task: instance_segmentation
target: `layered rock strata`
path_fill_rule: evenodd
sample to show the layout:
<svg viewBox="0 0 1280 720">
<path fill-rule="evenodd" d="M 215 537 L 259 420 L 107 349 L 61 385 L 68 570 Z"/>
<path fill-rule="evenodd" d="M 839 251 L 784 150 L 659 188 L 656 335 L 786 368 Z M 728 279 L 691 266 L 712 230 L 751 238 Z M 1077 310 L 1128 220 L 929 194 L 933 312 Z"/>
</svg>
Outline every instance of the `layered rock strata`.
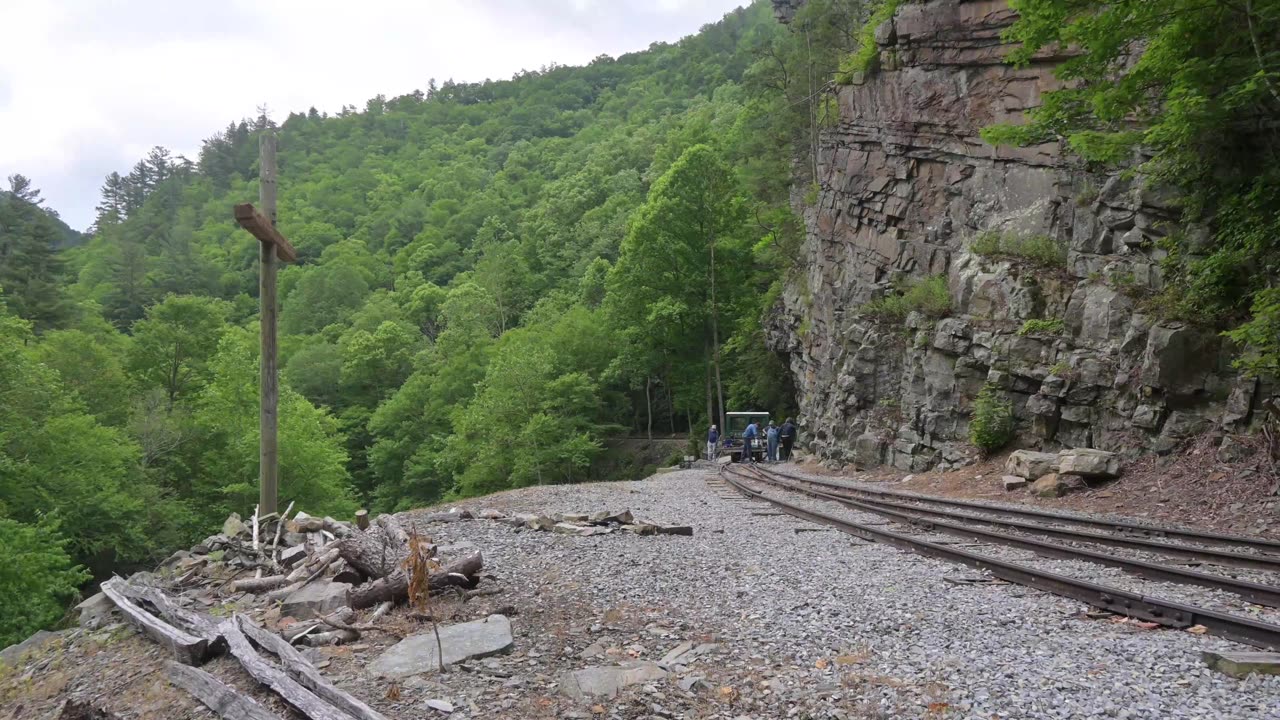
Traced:
<svg viewBox="0 0 1280 720">
<path fill-rule="evenodd" d="M 1027 148 L 991 147 L 979 137 L 982 127 L 1017 120 L 1057 83 L 1052 67 L 1061 59 L 1045 55 L 1023 69 L 1009 66 L 1001 33 L 1015 19 L 1004 0 L 931 0 L 902 3 L 893 19 L 876 29 L 880 65 L 839 90 L 840 124 L 822 134 L 818 200 L 803 208 L 808 231 L 800 265 L 766 327 L 773 348 L 789 355 L 811 451 L 834 463 L 889 464 L 910 472 L 963 463 L 974 455 L 967 441 L 973 401 L 989 382 L 1012 404 L 1022 446 L 1096 448 L 1125 451 L 1169 449 L 1185 438 L 1209 430 L 1239 431 L 1251 421 L 1267 389 L 1230 371 L 1231 350 L 1217 334 L 1153 316 L 1149 298 L 1162 288 L 1160 239 L 1174 232 L 1208 238 L 1205 230 L 1180 223 L 1175 197 L 1121 176 L 1088 174 L 1056 143 Z M 863 306 L 899 286 L 932 276 L 945 278 L 953 309 L 950 317 L 934 321 L 915 311 L 899 322 L 872 321 Z M 1057 243 L 1065 252 L 1065 263 L 1049 267 L 1022 258 L 973 253 L 974 242 L 990 242 L 997 234 L 1009 245 Z M 780 0 L 780 16 L 797 4 Z"/>
</svg>

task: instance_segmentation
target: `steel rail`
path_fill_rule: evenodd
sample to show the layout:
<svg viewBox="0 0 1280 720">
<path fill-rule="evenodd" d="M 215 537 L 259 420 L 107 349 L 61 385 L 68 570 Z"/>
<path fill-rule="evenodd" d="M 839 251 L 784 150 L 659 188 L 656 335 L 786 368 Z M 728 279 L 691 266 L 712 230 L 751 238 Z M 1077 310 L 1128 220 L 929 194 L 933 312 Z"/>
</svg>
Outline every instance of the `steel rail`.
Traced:
<svg viewBox="0 0 1280 720">
<path fill-rule="evenodd" d="M 846 533 L 871 541 L 889 544 L 907 551 L 964 565 L 988 572 L 1001 579 L 1079 601 L 1120 614 L 1175 628 L 1187 628 L 1198 624 L 1214 635 L 1264 649 L 1280 649 L 1280 626 L 1265 622 L 1067 577 L 1011 562 L 919 539 L 810 510 L 767 495 L 748 487 L 735 477 L 749 478 L 731 471 L 721 474 L 728 483 L 746 496 L 764 501 L 793 516 L 831 526 Z"/>
<path fill-rule="evenodd" d="M 1024 537 L 966 526 L 944 521 L 927 519 L 846 497 L 800 487 L 791 483 L 768 477 L 765 470 L 753 467 L 763 481 L 773 485 L 883 516 L 929 530 L 939 530 L 946 534 L 1021 548 L 1043 556 L 1069 560 L 1082 560 L 1116 568 L 1148 579 L 1195 585 L 1232 592 L 1249 602 L 1270 607 L 1280 607 L 1280 588 L 1263 584 L 1156 563 L 1119 557 L 1111 554 L 1080 548 L 1074 548 Z"/>
<path fill-rule="evenodd" d="M 1264 552 L 1280 553 L 1280 541 L 1263 538 L 1210 532 L 1116 520 L 1105 520 L 1027 508 L 1018 508 L 997 504 L 963 500 L 913 493 L 851 486 L 792 475 L 774 470 L 769 470 L 775 474 L 790 479 L 833 486 L 847 491 L 974 509 L 979 511 L 1077 524 L 1124 533 L 1128 532 L 1149 537 L 1160 537 L 1239 547 Z"/>
<path fill-rule="evenodd" d="M 1280 572 L 1280 557 L 1267 554 L 1249 554 L 1196 546 L 1181 545 L 1135 537 L 1099 533 L 1048 526 L 1034 523 L 929 507 L 905 502 L 844 495 L 862 491 L 836 483 L 779 473 L 770 469 L 765 471 L 794 481 L 832 489 L 831 494 L 880 506 L 930 516 L 955 519 L 992 526 L 1012 528 L 1025 532 L 1059 539 L 1120 547 L 1225 565 Z"/>
</svg>

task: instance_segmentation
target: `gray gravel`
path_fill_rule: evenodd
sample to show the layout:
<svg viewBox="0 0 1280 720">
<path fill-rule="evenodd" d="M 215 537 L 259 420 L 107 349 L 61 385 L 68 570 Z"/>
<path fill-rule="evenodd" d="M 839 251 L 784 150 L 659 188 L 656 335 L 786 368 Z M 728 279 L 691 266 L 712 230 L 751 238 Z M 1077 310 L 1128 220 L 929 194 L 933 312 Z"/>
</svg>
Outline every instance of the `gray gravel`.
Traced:
<svg viewBox="0 0 1280 720">
<path fill-rule="evenodd" d="M 769 511 L 765 505 L 730 498 L 733 492 L 709 486 L 710 472 L 691 469 L 638 482 L 532 488 L 477 501 L 470 506 L 545 512 L 630 508 L 637 516 L 662 523 L 693 525 L 694 537 L 570 536 L 512 529 L 496 522 L 479 520 L 427 527 L 438 542 L 473 541 L 486 552 L 487 586 L 505 587 L 505 593 L 468 602 L 471 614 L 505 610 L 514 616 L 516 652 L 475 663 L 465 672 L 411 679 L 396 705 L 404 718 L 430 698 L 449 700 L 457 709 L 451 717 L 753 718 L 1280 718 L 1280 677 L 1253 677 L 1243 682 L 1208 671 L 1200 658 L 1200 651 L 1249 649 L 1212 637 L 1085 619 L 1082 604 L 1009 584 L 954 585 L 943 577 L 975 575 L 969 569 L 897 551 Z M 655 661 L 682 641 L 720 643 L 719 651 L 699 658 L 662 681 L 627 688 L 618 698 L 574 702 L 557 693 L 558 678 L 566 671 L 633 658 Z M 591 647 L 606 653 L 587 660 L 579 656 Z"/>
</svg>

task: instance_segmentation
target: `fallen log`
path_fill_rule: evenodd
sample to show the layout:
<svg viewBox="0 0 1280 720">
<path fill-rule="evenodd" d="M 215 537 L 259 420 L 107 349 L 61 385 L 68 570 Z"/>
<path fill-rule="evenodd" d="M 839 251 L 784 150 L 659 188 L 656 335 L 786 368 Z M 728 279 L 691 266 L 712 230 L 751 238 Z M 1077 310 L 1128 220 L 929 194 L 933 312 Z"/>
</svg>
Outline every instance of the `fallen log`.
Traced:
<svg viewBox="0 0 1280 720">
<path fill-rule="evenodd" d="M 112 584 L 114 588 L 121 594 L 135 601 L 143 601 L 151 604 L 164 620 L 187 633 L 205 640 L 208 644 L 210 654 L 214 653 L 215 649 L 221 642 L 217 621 L 208 615 L 181 607 L 174 602 L 162 591 L 157 588 L 135 585 L 125 581 Z"/>
<path fill-rule="evenodd" d="M 374 579 L 385 577 L 395 571 L 407 556 L 408 552 L 407 539 L 403 542 L 399 541 L 394 534 L 388 532 L 379 524 L 365 532 L 354 532 L 337 542 L 337 547 L 341 556 L 349 566 Z M 388 516 L 379 516 L 379 521 Z"/>
<path fill-rule="evenodd" d="M 284 586 L 288 583 L 288 576 L 284 575 L 275 575 L 265 577 L 240 580 L 236 581 L 233 585 L 234 590 L 258 594 Z"/>
<path fill-rule="evenodd" d="M 101 591 L 118 607 L 125 618 L 158 643 L 168 648 L 179 662 L 189 665 L 196 665 L 201 663 L 209 651 L 209 641 L 203 638 L 194 636 L 169 624 L 147 612 L 129 600 L 117 587 L 123 582 L 113 578 L 101 585 Z"/>
<path fill-rule="evenodd" d="M 278 716 L 272 714 L 251 698 L 226 685 L 209 673 L 197 668 L 187 666 L 171 661 L 167 667 L 167 676 L 171 683 L 187 691 L 219 716 L 228 720 L 279 720 Z"/>
<path fill-rule="evenodd" d="M 341 710 L 360 720 L 388 720 L 385 716 L 351 695 L 333 685 L 321 675 L 317 669 L 289 644 L 267 630 L 256 625 L 242 617 L 240 621 L 240 626 L 244 632 L 264 649 L 277 655 L 286 671 L 302 685 Z"/>
<path fill-rule="evenodd" d="M 268 662 L 254 649 L 241 629 L 236 615 L 219 626 L 232 654 L 255 680 L 271 688 L 293 707 L 311 720 L 353 720 L 349 714 L 337 709 L 293 679 L 280 668 Z"/>
<path fill-rule="evenodd" d="M 370 607 L 386 601 L 400 601 L 408 598 L 409 576 L 405 570 L 398 569 L 387 576 L 350 590 L 349 597 L 351 607 L 358 609 Z M 479 550 L 445 566 L 440 570 L 430 575 L 428 583 L 429 590 L 434 592 L 446 587 L 468 587 L 474 585 L 474 578 L 483 567 L 483 558 Z"/>
<path fill-rule="evenodd" d="M 281 602 L 298 589 L 302 588 L 304 584 L 302 581 L 299 581 L 283 587 L 266 593 L 265 598 L 271 602 Z"/>
</svg>

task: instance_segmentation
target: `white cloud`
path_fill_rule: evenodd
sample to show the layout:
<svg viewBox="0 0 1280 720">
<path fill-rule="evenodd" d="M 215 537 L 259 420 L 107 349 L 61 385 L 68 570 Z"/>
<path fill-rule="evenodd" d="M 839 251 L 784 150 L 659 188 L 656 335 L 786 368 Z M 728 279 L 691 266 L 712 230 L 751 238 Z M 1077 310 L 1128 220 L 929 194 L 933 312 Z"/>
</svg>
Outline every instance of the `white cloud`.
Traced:
<svg viewBox="0 0 1280 720">
<path fill-rule="evenodd" d="M 332 0 L 48 0 L 0 5 L 0 176 L 18 171 L 33 178 L 49 202 L 76 228 L 89 224 L 103 175 L 113 170 L 125 171 L 154 144 L 194 157 L 202 139 L 267 103 L 276 119 L 313 106 L 330 112 L 381 93 L 390 97 L 424 88 L 430 78 L 470 81 L 504 77 L 554 63 L 581 64 L 602 53 L 615 55 L 686 36 L 740 4 L 742 0 L 370 0 L 360 3 Z"/>
</svg>

